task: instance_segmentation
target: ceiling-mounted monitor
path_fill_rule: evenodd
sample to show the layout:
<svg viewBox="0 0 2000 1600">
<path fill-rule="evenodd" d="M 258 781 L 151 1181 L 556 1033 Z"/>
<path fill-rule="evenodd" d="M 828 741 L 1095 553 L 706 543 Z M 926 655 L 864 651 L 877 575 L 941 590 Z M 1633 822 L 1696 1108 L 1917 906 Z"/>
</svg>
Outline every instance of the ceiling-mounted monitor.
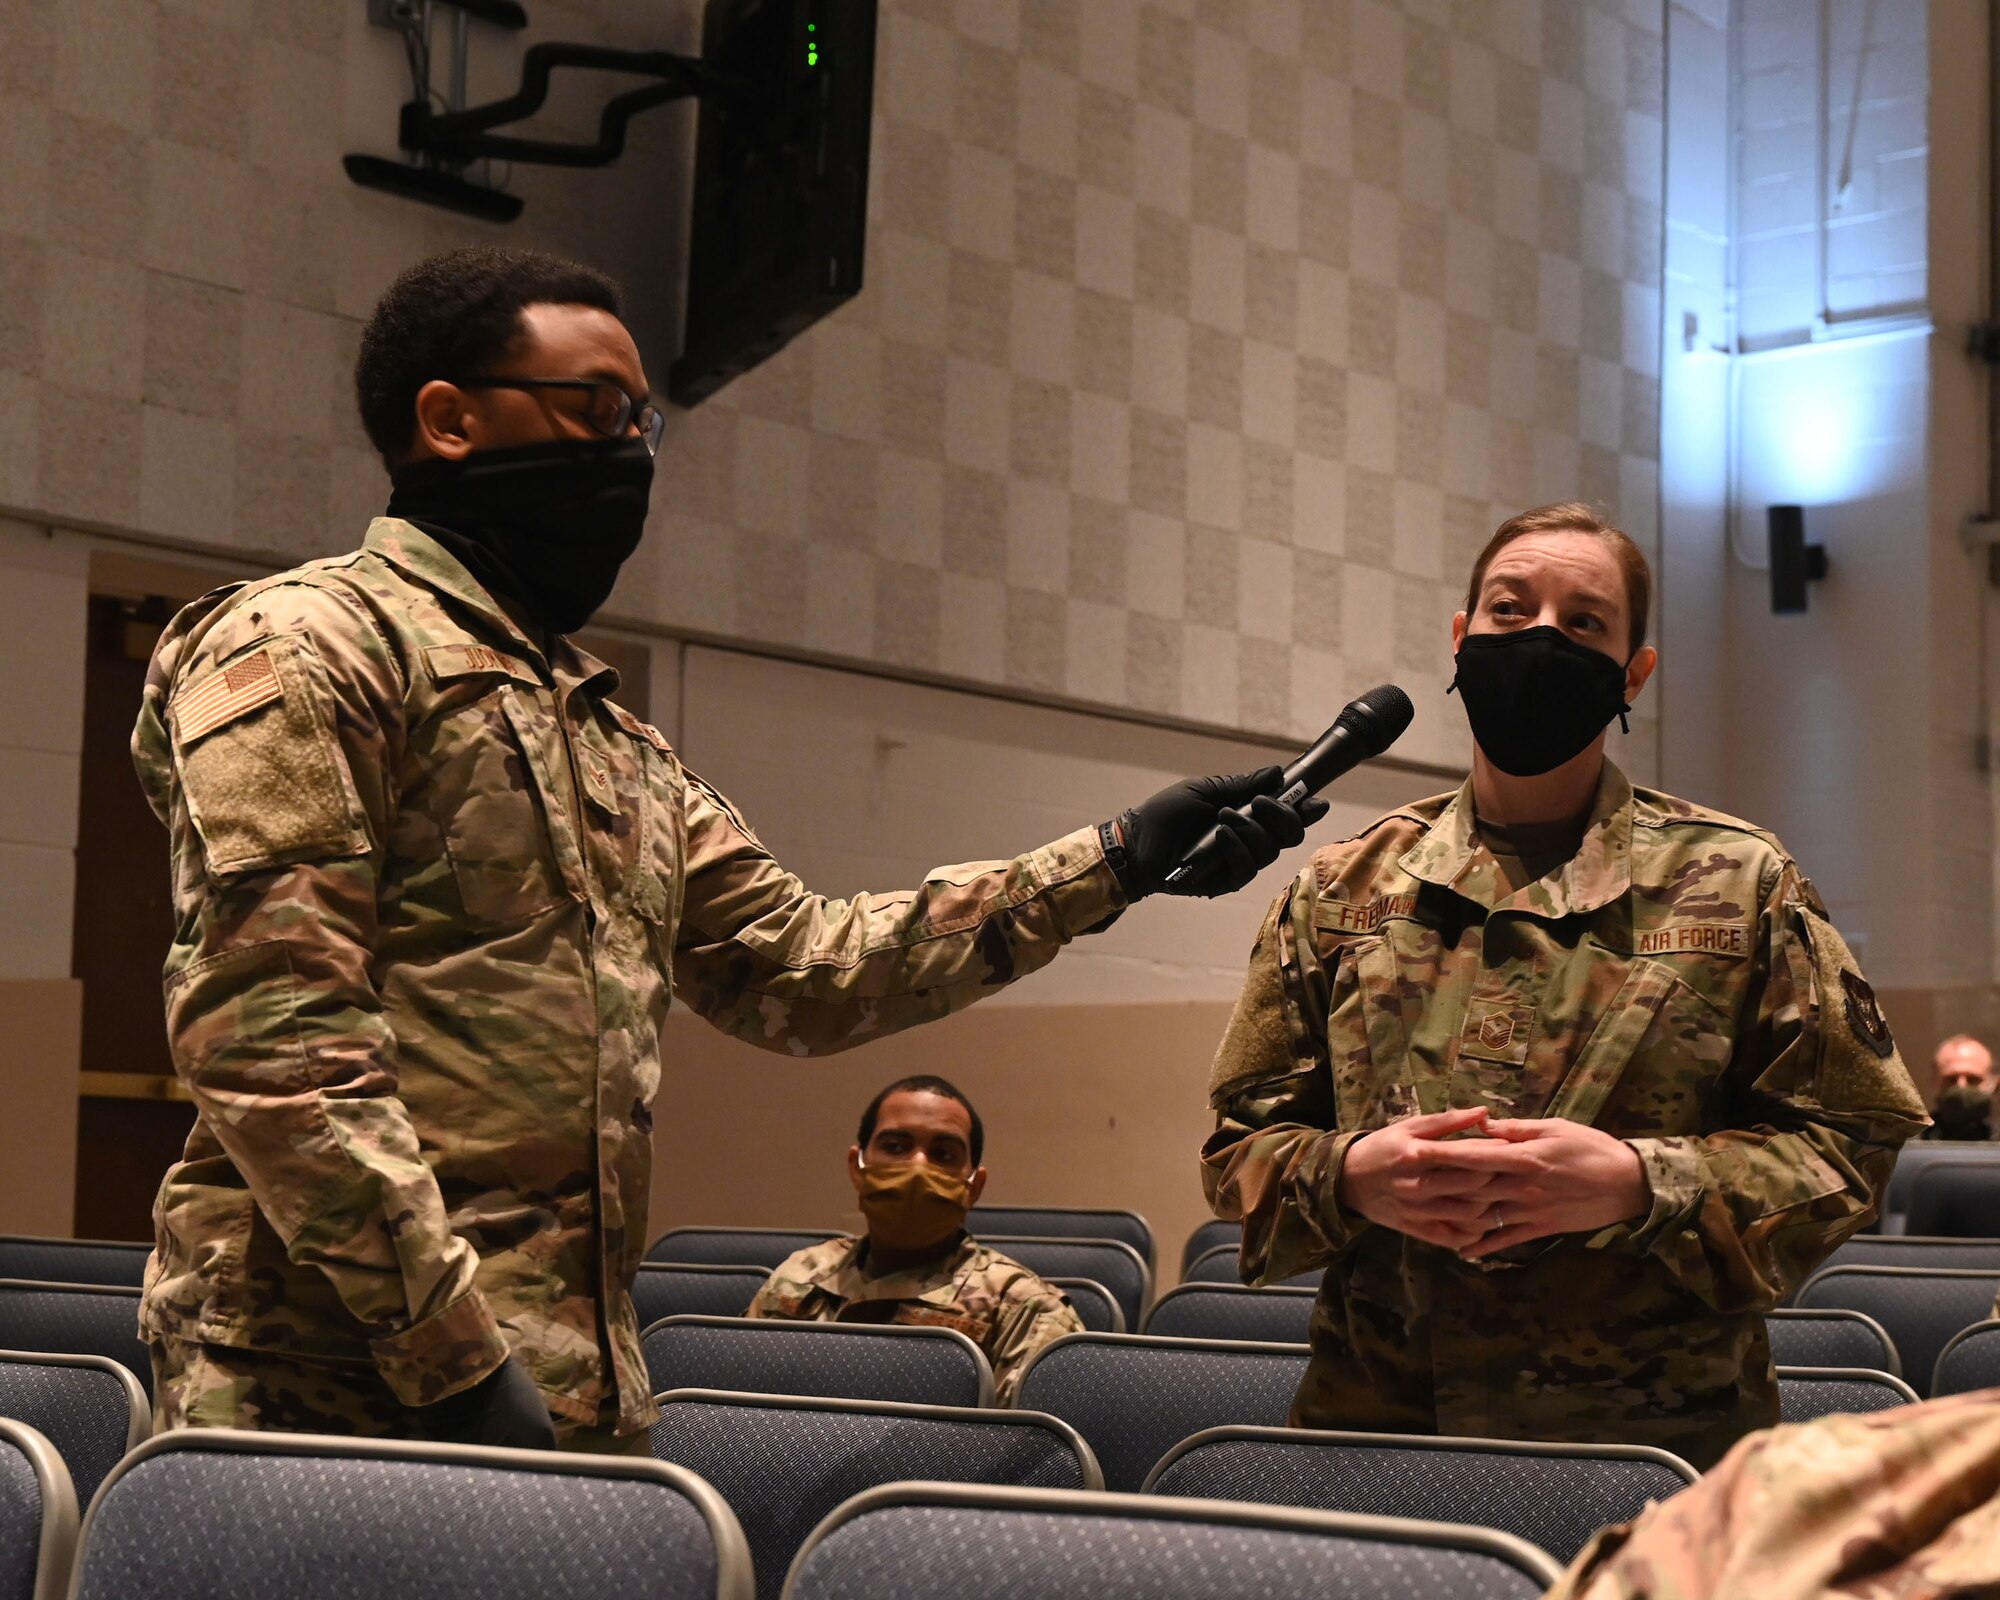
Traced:
<svg viewBox="0 0 2000 1600">
<path fill-rule="evenodd" d="M 668 394 L 678 405 L 693 406 L 774 353 L 860 290 L 862 282 L 877 16 L 877 0 L 709 0 L 704 16 L 703 65 L 727 89 L 700 98 L 688 250 L 688 281 L 682 353 L 669 372 Z"/>
</svg>

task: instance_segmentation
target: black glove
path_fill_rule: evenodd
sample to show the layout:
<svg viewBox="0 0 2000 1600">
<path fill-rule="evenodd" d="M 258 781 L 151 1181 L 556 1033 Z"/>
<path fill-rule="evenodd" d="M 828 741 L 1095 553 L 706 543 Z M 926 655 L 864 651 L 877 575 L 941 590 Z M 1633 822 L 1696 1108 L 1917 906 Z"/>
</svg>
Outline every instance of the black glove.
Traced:
<svg viewBox="0 0 2000 1600">
<path fill-rule="evenodd" d="M 550 1413 L 534 1381 L 523 1366 L 510 1359 L 477 1384 L 417 1411 L 426 1438 L 438 1442 L 531 1449 L 555 1449 L 557 1440 Z"/>
<path fill-rule="evenodd" d="M 1221 831 L 1221 854 L 1215 864 L 1167 890 L 1172 894 L 1214 897 L 1241 890 L 1283 850 L 1301 844 L 1306 827 L 1326 814 L 1328 802 L 1304 796 L 1294 808 L 1275 799 L 1283 783 L 1282 769 L 1274 765 L 1246 774 L 1189 778 L 1168 787 L 1119 817 L 1115 826 L 1122 839 L 1126 860 L 1116 875 L 1129 900 L 1136 901 L 1164 888 L 1167 875 L 1213 826 Z"/>
</svg>

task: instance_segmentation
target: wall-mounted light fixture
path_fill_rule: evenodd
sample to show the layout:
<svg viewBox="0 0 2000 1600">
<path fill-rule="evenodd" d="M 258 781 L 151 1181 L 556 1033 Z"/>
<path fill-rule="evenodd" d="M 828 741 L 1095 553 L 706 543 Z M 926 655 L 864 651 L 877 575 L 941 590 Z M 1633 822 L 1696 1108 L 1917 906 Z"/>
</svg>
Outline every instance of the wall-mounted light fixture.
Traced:
<svg viewBox="0 0 2000 1600">
<path fill-rule="evenodd" d="M 1828 571 L 1828 558 L 1824 544 L 1807 543 L 1803 507 L 1795 504 L 1771 504 L 1767 509 L 1767 519 L 1771 607 L 1774 614 L 1804 614 L 1808 608 L 1808 583 L 1826 578 Z"/>
</svg>

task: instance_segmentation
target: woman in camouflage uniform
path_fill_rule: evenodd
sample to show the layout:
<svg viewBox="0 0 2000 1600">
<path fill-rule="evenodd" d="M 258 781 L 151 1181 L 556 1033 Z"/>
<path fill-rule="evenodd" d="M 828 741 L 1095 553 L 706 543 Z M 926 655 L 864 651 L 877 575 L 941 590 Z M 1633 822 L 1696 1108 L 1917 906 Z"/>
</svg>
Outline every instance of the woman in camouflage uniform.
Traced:
<svg viewBox="0 0 2000 1600">
<path fill-rule="evenodd" d="M 1202 1151 L 1204 1181 L 1218 1216 L 1243 1219 L 1242 1277 L 1260 1283 L 1325 1268 L 1311 1329 L 1313 1360 L 1293 1409 L 1297 1424 L 1423 1433 L 1657 1444 L 1708 1467 L 1741 1435 L 1778 1420 L 1776 1383 L 1762 1315 L 1874 1213 L 1897 1148 L 1925 1119 L 1871 991 L 1809 882 L 1769 832 L 1629 782 L 1604 756 L 1604 736 L 1657 664 L 1643 637 L 1651 576 L 1636 546 L 1581 505 L 1557 505 L 1503 523 L 1480 557 L 1452 635 L 1476 756 L 1465 787 L 1397 810 L 1317 855 L 1268 913 L 1210 1084 L 1218 1126 Z"/>
</svg>

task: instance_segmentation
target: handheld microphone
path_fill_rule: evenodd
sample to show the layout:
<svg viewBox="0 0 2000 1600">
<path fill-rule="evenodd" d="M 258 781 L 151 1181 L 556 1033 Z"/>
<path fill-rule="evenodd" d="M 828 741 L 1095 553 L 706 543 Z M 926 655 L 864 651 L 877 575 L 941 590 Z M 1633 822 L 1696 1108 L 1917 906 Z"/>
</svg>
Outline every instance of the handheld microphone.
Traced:
<svg viewBox="0 0 2000 1600">
<path fill-rule="evenodd" d="M 1307 796 L 1314 795 L 1361 762 L 1381 756 L 1408 727 L 1415 712 L 1407 693 L 1393 684 L 1383 684 L 1350 702 L 1314 744 L 1282 770 L 1283 785 L 1276 798 L 1283 804 L 1294 805 Z M 1220 824 L 1210 829 L 1167 875 L 1164 883 L 1171 889 L 1207 868 L 1220 849 Z"/>
</svg>

